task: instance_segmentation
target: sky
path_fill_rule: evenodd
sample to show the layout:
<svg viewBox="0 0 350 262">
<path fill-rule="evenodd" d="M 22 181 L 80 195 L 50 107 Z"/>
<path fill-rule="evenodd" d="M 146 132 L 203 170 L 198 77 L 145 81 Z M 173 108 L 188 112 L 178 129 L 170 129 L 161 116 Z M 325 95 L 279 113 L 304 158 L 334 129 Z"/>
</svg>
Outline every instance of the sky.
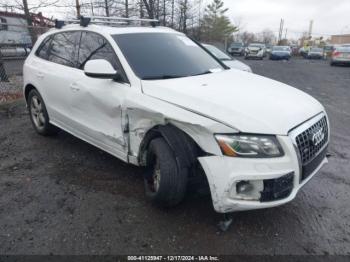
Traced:
<svg viewBox="0 0 350 262">
<path fill-rule="evenodd" d="M 280 20 L 284 18 L 284 29 L 283 36 L 286 34 L 285 29 L 287 29 L 287 38 L 292 38 L 296 39 L 300 37 L 303 32 L 308 31 L 310 20 L 313 20 L 313 37 L 323 36 L 326 38 L 333 34 L 350 33 L 350 0 L 223 0 L 225 4 L 229 9 L 227 14 L 234 24 L 239 24 L 241 32 L 248 31 L 258 33 L 268 28 L 278 35 Z M 41 10 L 46 16 L 62 18 L 73 12 L 74 8 L 42 8 Z M 74 3 L 74 0 L 59 0 L 58 5 L 65 5 Z M 33 4 L 41 0 L 28 0 L 28 2 Z M 201 0 L 206 4 L 213 0 Z M 15 0 L 0 0 L 2 2 L 7 1 L 10 3 Z"/>
<path fill-rule="evenodd" d="M 284 20 L 284 29 L 287 29 L 287 37 L 299 37 L 304 31 L 308 31 L 310 20 L 313 20 L 313 35 L 327 37 L 333 34 L 350 33 L 350 0 L 224 0 L 225 6 L 229 8 L 228 15 L 234 22 L 241 24 L 242 30 L 252 31 L 256 33 L 268 28 L 278 34 L 280 21 L 282 17 Z"/>
</svg>

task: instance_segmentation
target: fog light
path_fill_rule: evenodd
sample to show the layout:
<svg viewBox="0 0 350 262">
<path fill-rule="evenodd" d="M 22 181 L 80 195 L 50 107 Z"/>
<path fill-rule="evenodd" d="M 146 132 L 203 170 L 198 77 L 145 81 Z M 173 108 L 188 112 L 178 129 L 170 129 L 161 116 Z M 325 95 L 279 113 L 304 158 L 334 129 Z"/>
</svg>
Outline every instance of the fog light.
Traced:
<svg viewBox="0 0 350 262">
<path fill-rule="evenodd" d="M 242 181 L 237 181 L 232 187 L 230 191 L 230 198 L 232 199 L 245 200 L 259 200 L 260 196 L 260 192 L 264 189 L 264 185 L 262 180 L 248 180 L 250 181 L 244 180 L 240 180 Z"/>
<path fill-rule="evenodd" d="M 254 186 L 248 181 L 241 181 L 236 184 L 236 190 L 237 194 L 249 194 L 254 188 Z"/>
</svg>

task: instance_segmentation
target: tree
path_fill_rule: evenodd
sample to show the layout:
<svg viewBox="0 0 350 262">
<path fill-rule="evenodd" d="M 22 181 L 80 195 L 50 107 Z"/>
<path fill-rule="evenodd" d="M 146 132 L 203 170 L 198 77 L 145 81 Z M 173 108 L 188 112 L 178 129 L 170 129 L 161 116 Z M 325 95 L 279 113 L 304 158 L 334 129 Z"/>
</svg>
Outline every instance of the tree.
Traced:
<svg viewBox="0 0 350 262">
<path fill-rule="evenodd" d="M 256 41 L 256 37 L 255 34 L 247 31 L 245 31 L 239 35 L 240 38 L 243 43 L 248 44 L 253 42 Z"/>
<path fill-rule="evenodd" d="M 224 4 L 222 0 L 213 0 L 213 2 L 206 7 L 205 11 L 204 16 L 201 22 L 201 38 L 209 42 L 219 42 L 226 41 L 233 33 L 238 31 L 238 28 L 233 25 L 230 20 L 225 14 L 228 10 L 228 8 L 224 8 Z"/>
<path fill-rule="evenodd" d="M 268 29 L 264 29 L 266 30 L 263 30 L 261 34 L 262 38 L 262 41 L 266 44 L 271 44 L 273 43 L 275 39 L 275 35 L 272 30 Z"/>
</svg>

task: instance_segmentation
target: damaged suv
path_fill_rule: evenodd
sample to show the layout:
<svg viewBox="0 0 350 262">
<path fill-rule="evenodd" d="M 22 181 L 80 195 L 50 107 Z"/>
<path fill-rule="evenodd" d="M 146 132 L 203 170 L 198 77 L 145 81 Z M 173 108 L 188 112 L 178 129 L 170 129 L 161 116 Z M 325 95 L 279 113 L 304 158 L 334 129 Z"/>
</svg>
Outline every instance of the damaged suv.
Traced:
<svg viewBox="0 0 350 262">
<path fill-rule="evenodd" d="M 128 163 L 144 167 L 145 192 L 150 200 L 160 206 L 173 206 L 181 202 L 191 185 L 204 183 L 209 187 L 214 209 L 221 213 L 278 206 L 294 199 L 297 193 L 319 170 L 327 161 L 326 152 L 329 141 L 329 123 L 324 107 L 312 97 L 294 88 L 270 79 L 242 71 L 230 69 L 214 57 L 199 44 L 176 31 L 162 27 L 116 27 L 90 24 L 83 26 L 74 24 L 51 30 L 40 37 L 24 64 L 24 93 L 33 126 L 38 133 L 45 136 L 53 134 L 62 129 Z"/>
</svg>

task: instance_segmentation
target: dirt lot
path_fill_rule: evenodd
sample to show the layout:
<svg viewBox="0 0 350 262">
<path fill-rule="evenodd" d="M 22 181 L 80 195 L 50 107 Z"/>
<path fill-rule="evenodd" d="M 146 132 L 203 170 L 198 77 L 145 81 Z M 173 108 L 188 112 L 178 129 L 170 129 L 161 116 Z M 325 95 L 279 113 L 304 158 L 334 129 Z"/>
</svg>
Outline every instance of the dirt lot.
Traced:
<svg viewBox="0 0 350 262">
<path fill-rule="evenodd" d="M 126 164 L 62 131 L 57 137 L 45 138 L 37 135 L 32 128 L 23 101 L 0 106 L 0 254 L 7 254 L 165 254 L 300 254 L 350 254 L 350 96 L 350 67 L 331 67 L 324 61 L 309 61 L 294 59 L 288 62 L 276 61 L 248 61 L 256 73 L 276 79 L 301 89 L 319 99 L 325 106 L 329 115 L 332 129 L 330 151 L 333 155 L 329 163 L 311 182 L 307 184 L 292 203 L 277 208 L 237 213 L 233 215 L 234 223 L 227 233 L 219 233 L 216 226 L 221 217 L 214 212 L 210 200 L 191 196 L 179 207 L 169 210 L 161 210 L 154 207 L 145 200 L 143 190 L 142 170 Z"/>
</svg>

